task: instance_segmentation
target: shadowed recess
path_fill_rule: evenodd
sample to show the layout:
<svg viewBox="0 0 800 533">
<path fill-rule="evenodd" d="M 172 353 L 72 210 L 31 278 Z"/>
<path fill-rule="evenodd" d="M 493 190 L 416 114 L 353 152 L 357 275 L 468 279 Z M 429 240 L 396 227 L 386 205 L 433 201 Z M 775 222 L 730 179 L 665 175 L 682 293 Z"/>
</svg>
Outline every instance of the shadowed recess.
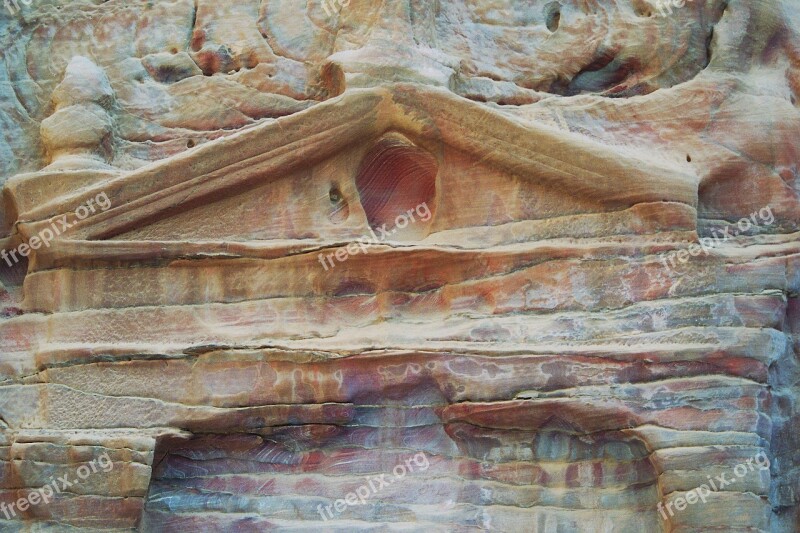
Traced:
<svg viewBox="0 0 800 533">
<path fill-rule="evenodd" d="M 141 529 L 150 532 L 207 530 L 224 531 L 311 531 L 321 527 L 326 531 L 386 531 L 380 524 L 408 521 L 417 526 L 407 531 L 521 531 L 519 524 L 533 524 L 532 531 L 592 532 L 601 530 L 588 518 L 600 512 L 614 517 L 615 531 L 661 531 L 662 523 L 654 508 L 660 499 L 657 473 L 642 442 L 613 431 L 586 435 L 575 424 L 552 415 L 539 429 L 496 429 L 459 422 L 444 425 L 429 410 L 394 410 L 389 407 L 361 407 L 354 412 L 356 425 L 303 425 L 259 428 L 250 434 L 199 435 L 187 440 L 164 440 L 158 446 Z M 334 504 L 360 490 L 364 499 L 353 505 Z M 386 483 L 369 487 L 369 479 L 382 478 Z"/>
<path fill-rule="evenodd" d="M 432 205 L 435 196 L 438 167 L 435 158 L 424 150 L 398 139 L 386 138 L 376 143 L 363 159 L 356 178 L 356 186 L 370 226 L 379 227 L 385 224 L 390 228 L 394 227 L 396 218 L 424 203 Z"/>
</svg>

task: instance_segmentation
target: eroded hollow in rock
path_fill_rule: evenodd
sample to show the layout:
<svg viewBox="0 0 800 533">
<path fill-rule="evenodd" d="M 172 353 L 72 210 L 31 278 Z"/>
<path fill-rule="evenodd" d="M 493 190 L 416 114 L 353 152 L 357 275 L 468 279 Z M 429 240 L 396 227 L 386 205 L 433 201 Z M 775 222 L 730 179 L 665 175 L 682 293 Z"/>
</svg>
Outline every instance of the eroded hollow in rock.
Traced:
<svg viewBox="0 0 800 533">
<path fill-rule="evenodd" d="M 438 171 L 437 160 L 428 152 L 399 137 L 387 137 L 377 142 L 363 158 L 356 176 L 356 185 L 370 228 L 380 228 L 384 226 L 392 233 L 391 238 L 418 237 L 425 234 L 431 220 L 436 197 L 436 179 Z"/>
<path fill-rule="evenodd" d="M 350 212 L 349 205 L 344 195 L 337 184 L 331 184 L 328 195 L 330 203 L 330 211 L 328 217 L 335 224 L 340 224 L 348 219 Z"/>
<path fill-rule="evenodd" d="M 561 14 L 561 4 L 558 2 L 550 2 L 545 6 L 544 11 L 545 15 L 546 25 L 549 31 L 554 32 L 557 30 L 560 24 Z"/>
<path fill-rule="evenodd" d="M 187 531 L 198 530 L 239 531 L 291 530 L 360 531 L 379 529 L 384 522 L 397 523 L 397 516 L 417 524 L 413 531 L 460 531 L 464 530 L 525 531 L 518 524 L 530 524 L 528 531 L 600 531 L 578 525 L 592 514 L 606 516 L 604 525 L 614 524 L 614 531 L 661 531 L 662 521 L 655 508 L 660 500 L 658 474 L 642 441 L 614 431 L 586 434 L 569 422 L 554 416 L 539 429 L 499 429 L 462 422 L 446 423 L 427 414 L 422 425 L 418 409 L 398 412 L 388 406 L 359 406 L 353 413 L 355 419 L 349 424 L 307 424 L 254 428 L 248 433 L 223 435 L 199 434 L 190 439 L 166 439 L 157 446 L 152 477 L 144 508 L 142 531 Z M 335 503 L 351 493 L 360 496 L 356 504 Z M 336 521 L 359 525 L 337 527 Z"/>
</svg>

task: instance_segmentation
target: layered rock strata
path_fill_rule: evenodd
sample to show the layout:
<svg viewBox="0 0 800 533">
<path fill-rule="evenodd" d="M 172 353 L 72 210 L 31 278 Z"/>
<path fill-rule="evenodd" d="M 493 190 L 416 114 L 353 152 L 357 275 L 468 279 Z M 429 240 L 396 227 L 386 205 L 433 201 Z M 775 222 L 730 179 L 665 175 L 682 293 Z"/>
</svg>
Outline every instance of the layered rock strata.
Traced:
<svg viewBox="0 0 800 533">
<path fill-rule="evenodd" d="M 800 226 L 800 40 L 792 2 L 699 1 L 668 9 L 642 1 L 402 0 L 189 2 L 35 2 L 1 14 L 0 107 L 4 213 L 0 278 L 0 531 L 404 531 L 605 532 L 796 531 L 800 522 L 800 460 L 798 456 Z"/>
</svg>

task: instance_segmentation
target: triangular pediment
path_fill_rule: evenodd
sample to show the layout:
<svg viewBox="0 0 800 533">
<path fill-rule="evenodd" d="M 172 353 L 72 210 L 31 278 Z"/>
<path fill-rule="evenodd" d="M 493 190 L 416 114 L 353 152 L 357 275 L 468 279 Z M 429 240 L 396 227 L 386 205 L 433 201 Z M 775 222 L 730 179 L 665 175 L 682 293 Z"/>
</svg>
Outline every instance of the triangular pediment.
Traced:
<svg viewBox="0 0 800 533">
<path fill-rule="evenodd" d="M 126 174 L 108 173 L 98 183 L 60 194 L 43 205 L 29 208 L 17 201 L 15 192 L 25 189 L 20 179 L 12 183 L 7 194 L 21 225 L 31 234 L 54 218 L 72 215 L 75 206 L 100 193 L 107 194 L 113 207 L 83 220 L 71 220 L 71 227 L 58 238 L 84 240 L 206 240 L 231 241 L 293 239 L 346 239 L 362 234 L 365 226 L 389 218 L 394 197 L 431 201 L 438 218 L 424 232 L 497 225 L 585 213 L 623 210 L 647 202 L 674 202 L 691 207 L 696 205 L 697 179 L 667 165 L 632 156 L 579 135 L 567 133 L 550 126 L 503 115 L 443 90 L 400 84 L 389 89 L 355 90 L 299 113 L 253 127 Z M 373 208 L 364 201 L 364 186 L 380 196 L 382 183 L 367 184 L 381 173 L 407 172 L 406 182 L 394 183 L 397 195 L 391 198 L 372 198 Z M 366 164 L 373 166 L 373 174 L 356 184 Z M 384 160 L 364 161 L 385 147 Z M 434 182 L 420 184 L 415 172 Z M 482 179 L 492 179 L 493 187 L 482 187 Z M 342 200 L 352 216 L 345 216 Z M 546 204 L 547 212 L 536 211 Z"/>
</svg>

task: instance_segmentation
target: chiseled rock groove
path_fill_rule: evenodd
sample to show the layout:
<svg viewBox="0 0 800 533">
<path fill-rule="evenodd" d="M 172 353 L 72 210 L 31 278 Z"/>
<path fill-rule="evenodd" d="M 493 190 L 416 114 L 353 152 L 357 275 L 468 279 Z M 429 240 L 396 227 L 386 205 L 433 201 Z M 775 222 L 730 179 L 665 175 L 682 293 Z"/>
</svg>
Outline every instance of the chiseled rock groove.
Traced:
<svg viewBox="0 0 800 533">
<path fill-rule="evenodd" d="M 152 0 L 21 1 L 0 7 L 0 183 L 3 187 L 0 274 L 0 531 L 249 531 L 750 532 L 791 533 L 800 528 L 800 152 L 800 18 L 793 0 L 696 0 L 679 6 L 641 0 Z"/>
</svg>

